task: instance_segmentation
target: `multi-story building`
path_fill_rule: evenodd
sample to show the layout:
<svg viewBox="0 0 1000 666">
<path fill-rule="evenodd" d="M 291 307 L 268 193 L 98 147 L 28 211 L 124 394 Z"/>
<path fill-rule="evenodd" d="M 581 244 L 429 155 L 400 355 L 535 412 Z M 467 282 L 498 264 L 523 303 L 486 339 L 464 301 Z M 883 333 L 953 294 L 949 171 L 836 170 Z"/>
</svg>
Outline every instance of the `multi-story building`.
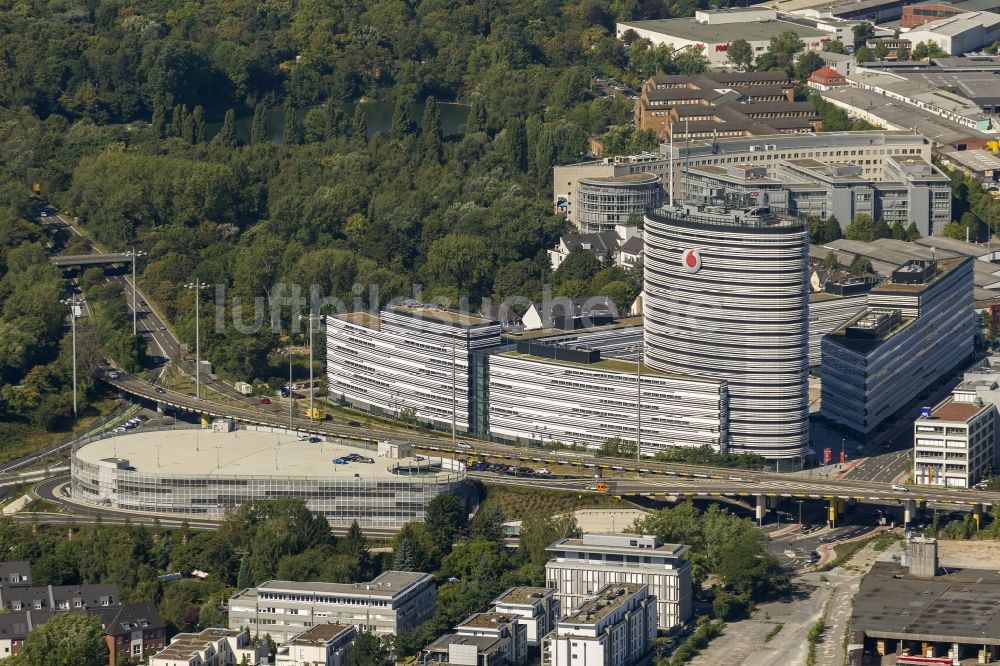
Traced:
<svg viewBox="0 0 1000 666">
<path fill-rule="evenodd" d="M 635 442 L 641 419 L 641 450 L 645 456 L 675 446 L 693 447 L 709 446 L 716 450 L 726 450 L 729 443 L 727 415 L 729 399 L 726 382 L 693 375 L 679 376 L 629 358 L 603 357 L 600 348 L 579 348 L 587 342 L 574 336 L 565 342 L 524 340 L 488 355 L 489 431 L 493 437 L 509 441 L 561 442 L 596 447 L 613 438 Z M 641 329 L 635 332 L 637 346 L 641 344 Z M 619 332 L 628 335 L 628 328 Z"/>
<path fill-rule="evenodd" d="M 642 255 L 642 231 L 635 226 L 615 225 L 614 230 L 595 233 L 569 234 L 560 237 L 558 245 L 548 251 L 551 269 L 555 272 L 572 251 L 582 251 L 592 255 L 596 259 L 604 263 L 610 257 L 618 267 L 628 268 L 635 263 L 635 257 Z"/>
<path fill-rule="evenodd" d="M 575 613 L 605 586 L 626 583 L 648 586 L 650 598 L 655 601 L 660 628 L 668 631 L 690 619 L 692 611 L 691 564 L 683 557 L 691 547 L 677 544 L 664 544 L 655 536 L 631 534 L 584 534 L 579 538 L 565 538 L 555 542 L 546 550 L 554 556 L 546 565 L 547 586 L 553 589 L 563 615 Z"/>
<path fill-rule="evenodd" d="M 822 344 L 822 416 L 850 429 L 863 439 L 896 413 L 909 408 L 920 393 L 953 371 L 972 355 L 975 324 L 973 308 L 973 258 L 956 258 L 933 261 L 911 261 L 894 271 L 890 279 L 868 292 L 867 309 L 844 326 L 824 338 Z"/>
<path fill-rule="evenodd" d="M 434 611 L 436 594 L 434 582 L 430 575 L 418 572 L 387 571 L 369 582 L 349 584 L 316 582 L 268 581 L 256 587 L 242 590 L 229 599 L 229 628 L 249 628 L 254 637 L 269 634 L 277 642 L 283 644 L 306 629 L 319 623 L 332 623 L 355 626 L 359 631 L 394 635 L 413 628 L 430 617 Z"/>
<path fill-rule="evenodd" d="M 92 584 L 90 585 L 38 586 L 0 586 L 0 607 L 13 612 L 32 610 L 71 611 L 84 611 L 119 606 L 121 602 L 116 584 Z"/>
<path fill-rule="evenodd" d="M 785 160 L 771 169 L 740 164 L 725 166 L 714 165 L 692 168 L 682 183 L 686 201 L 706 201 L 726 197 L 745 197 L 756 204 L 769 206 L 774 211 L 799 217 L 836 218 L 844 230 L 857 215 L 868 215 L 875 219 L 883 219 L 890 225 L 898 221 L 905 227 L 913 221 L 923 236 L 938 233 L 951 219 L 951 192 L 949 179 L 934 166 L 918 157 L 888 157 L 883 160 L 882 178 L 874 181 L 865 174 L 863 165 L 849 161 L 823 161 L 813 158 Z"/>
<path fill-rule="evenodd" d="M 313 626 L 290 640 L 287 644 L 278 649 L 275 658 L 275 666 L 347 666 L 348 662 L 347 656 L 352 646 L 357 632 L 354 626 L 324 623 Z"/>
<path fill-rule="evenodd" d="M 392 306 L 375 315 L 367 312 L 357 312 L 327 317 L 327 367 L 330 398 L 374 413 L 398 417 L 408 415 L 417 420 L 441 428 L 467 431 L 476 429 L 470 404 L 472 390 L 467 382 L 456 380 L 469 377 L 470 354 L 475 350 L 499 344 L 501 327 L 497 321 L 414 303 Z"/>
<path fill-rule="evenodd" d="M 820 129 L 821 120 L 811 102 L 794 102 L 794 86 L 784 72 L 721 72 L 694 76 L 674 75 L 653 76 L 644 83 L 635 107 L 635 122 L 640 127 L 653 130 L 662 139 L 669 137 L 674 141 L 710 137 L 730 137 L 810 132 Z"/>
<path fill-rule="evenodd" d="M 821 366 L 821 353 L 823 337 L 841 327 L 865 309 L 867 302 L 867 292 L 879 283 L 880 279 L 873 276 L 853 276 L 849 277 L 835 276 L 812 287 L 820 289 L 810 294 L 809 315 L 809 367 Z"/>
<path fill-rule="evenodd" d="M 740 38 L 749 42 L 756 56 L 763 54 L 769 46 L 770 40 L 783 33 L 792 32 L 803 41 L 805 50 L 820 51 L 823 44 L 831 40 L 832 36 L 829 32 L 804 25 L 800 22 L 790 22 L 779 19 L 775 10 L 759 6 L 751 7 L 696 11 L 694 18 L 618 22 L 616 28 L 617 38 L 627 41 L 631 33 L 638 37 L 648 39 L 652 44 L 669 46 L 675 51 L 686 49 L 699 49 L 714 68 L 735 66 L 727 54 L 732 42 Z"/>
<path fill-rule="evenodd" d="M 98 616 L 100 620 L 109 655 L 109 666 L 116 666 L 124 660 L 138 662 L 163 649 L 166 644 L 166 625 L 152 602 L 129 603 L 114 607 L 91 610 L 90 614 Z"/>
<path fill-rule="evenodd" d="M 658 207 L 663 201 L 664 191 L 659 177 L 654 174 L 643 173 L 620 176 L 586 178 L 577 181 L 575 195 L 567 199 L 564 206 L 567 217 L 581 233 L 588 234 L 612 231 L 618 226 L 633 223 L 634 216 L 640 218 L 647 209 Z"/>
<path fill-rule="evenodd" d="M 518 617 L 518 622 L 526 627 L 526 639 L 528 647 L 539 647 L 543 637 L 553 630 L 560 615 L 560 607 L 552 588 L 538 587 L 514 587 L 508 589 L 492 602 L 494 612 Z"/>
<path fill-rule="evenodd" d="M 645 223 L 644 358 L 647 365 L 663 372 L 727 382 L 729 398 L 729 437 L 732 450 L 763 455 L 779 468 L 800 468 L 808 442 L 808 233 L 802 221 L 773 214 L 766 206 L 746 209 L 686 206 L 682 209 L 663 209 L 647 214 Z"/>
<path fill-rule="evenodd" d="M 995 405 L 978 399 L 972 402 L 960 402 L 954 396 L 931 409 L 927 409 L 914 423 L 914 481 L 918 484 L 970 488 L 983 479 L 988 470 L 995 468 L 997 460 L 997 409 Z"/>
<path fill-rule="evenodd" d="M 557 624 L 556 630 L 546 637 L 543 644 L 543 664 L 550 666 L 587 666 L 593 664 L 602 664 L 606 666 L 628 666 L 648 663 L 657 632 L 657 603 L 646 585 L 638 583 L 612 583 L 601 588 L 595 597 L 587 601 Z"/>
<path fill-rule="evenodd" d="M 851 165 L 860 168 L 860 173 L 852 173 L 850 178 L 869 182 L 865 192 L 849 192 L 842 183 L 835 198 L 838 206 L 846 205 L 843 199 L 852 194 L 868 194 L 870 199 L 885 198 L 881 208 L 904 211 L 920 227 L 924 218 L 939 234 L 941 214 L 950 216 L 949 199 L 942 197 L 940 173 L 926 168 L 932 161 L 932 141 L 910 131 L 874 131 L 870 132 L 827 132 L 811 134 L 776 134 L 764 136 L 694 140 L 661 145 L 659 152 L 553 167 L 553 204 L 561 199 L 571 200 L 580 178 L 619 176 L 638 173 L 652 173 L 660 176 L 663 185 L 676 201 L 682 200 L 688 180 L 694 182 L 694 173 L 710 172 L 724 184 L 714 186 L 750 194 L 754 192 L 772 208 L 798 214 L 798 207 L 788 210 L 786 191 L 804 185 L 802 209 L 823 212 L 822 203 L 828 203 L 827 215 L 833 214 L 833 204 L 826 192 L 829 176 L 823 169 L 810 169 L 799 173 L 800 184 L 785 185 L 782 164 L 794 160 L 810 160 L 839 167 Z M 852 216 L 838 214 L 838 219 L 846 226 Z M 818 197 L 817 206 L 807 206 L 807 197 Z"/>
<path fill-rule="evenodd" d="M 21 587 L 30 586 L 31 582 L 30 563 L 26 561 L 8 561 L 4 562 L 0 562 L 0 587 Z"/>
<path fill-rule="evenodd" d="M 935 44 L 950 55 L 960 55 L 973 52 L 1000 39 L 1000 13 L 985 11 L 971 11 L 938 19 L 924 24 L 906 33 L 906 38 L 914 44 L 922 42 Z"/>
<path fill-rule="evenodd" d="M 196 633 L 179 633 L 171 638 L 169 646 L 149 658 L 149 666 L 232 666 L 243 664 L 254 666 L 265 663 L 268 655 L 268 644 L 262 639 L 254 640 L 247 630 L 208 628 Z"/>
<path fill-rule="evenodd" d="M 418 663 L 449 664 L 467 666 L 521 666 L 528 661 L 527 629 L 520 615 L 494 611 L 484 613 L 475 613 L 455 627 L 454 633 L 441 636 L 424 648 L 418 658 Z"/>
</svg>

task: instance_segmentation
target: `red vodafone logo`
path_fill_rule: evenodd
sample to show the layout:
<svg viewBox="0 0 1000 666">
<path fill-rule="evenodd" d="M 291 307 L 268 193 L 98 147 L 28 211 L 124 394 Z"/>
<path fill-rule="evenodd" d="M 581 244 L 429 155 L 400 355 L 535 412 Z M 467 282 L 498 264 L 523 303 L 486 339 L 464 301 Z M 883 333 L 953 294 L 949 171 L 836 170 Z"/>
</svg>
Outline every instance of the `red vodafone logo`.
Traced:
<svg viewBox="0 0 1000 666">
<path fill-rule="evenodd" d="M 689 272 L 696 272 L 700 270 L 701 266 L 701 259 L 699 251 L 695 249 L 687 249 L 682 253 L 681 262 L 683 268 Z"/>
</svg>

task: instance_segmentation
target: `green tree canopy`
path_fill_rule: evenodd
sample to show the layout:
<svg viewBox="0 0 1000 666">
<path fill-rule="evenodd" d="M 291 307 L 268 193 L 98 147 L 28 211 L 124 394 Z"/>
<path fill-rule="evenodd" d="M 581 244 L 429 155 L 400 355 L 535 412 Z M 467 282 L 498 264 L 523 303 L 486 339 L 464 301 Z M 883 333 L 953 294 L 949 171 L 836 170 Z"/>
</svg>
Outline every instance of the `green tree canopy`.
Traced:
<svg viewBox="0 0 1000 666">
<path fill-rule="evenodd" d="M 32 630 L 24 642 L 21 652 L 11 659 L 14 666 L 53 666 L 58 665 L 89 666 L 105 666 L 108 661 L 108 649 L 103 637 L 101 623 L 98 617 L 82 613 L 60 613 L 44 624 Z"/>
</svg>

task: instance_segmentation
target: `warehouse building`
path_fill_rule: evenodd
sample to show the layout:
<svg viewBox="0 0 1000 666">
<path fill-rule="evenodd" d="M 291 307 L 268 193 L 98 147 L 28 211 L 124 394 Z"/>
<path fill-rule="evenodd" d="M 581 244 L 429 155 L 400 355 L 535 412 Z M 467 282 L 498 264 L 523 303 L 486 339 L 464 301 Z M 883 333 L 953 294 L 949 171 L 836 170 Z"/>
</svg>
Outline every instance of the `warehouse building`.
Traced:
<svg viewBox="0 0 1000 666">
<path fill-rule="evenodd" d="M 645 217 L 645 364 L 668 373 L 726 381 L 729 395 L 729 436 L 733 451 L 761 454 L 785 469 L 801 466 L 808 443 L 808 233 L 802 221 L 774 214 L 767 207 L 737 208 L 686 206 L 682 209 L 662 209 Z"/>
<path fill-rule="evenodd" d="M 975 51 L 1000 39 L 1000 13 L 984 11 L 967 12 L 943 18 L 924 24 L 905 33 L 906 38 L 914 44 L 922 42 L 935 43 L 949 55 L 959 55 Z"/>
<path fill-rule="evenodd" d="M 919 394 L 952 371 L 972 355 L 975 323 L 973 310 L 973 258 L 910 261 L 893 272 L 891 280 L 869 291 L 866 310 L 846 325 L 824 338 L 822 345 L 822 413 L 824 417 L 847 428 L 864 438 L 895 414 L 910 407 Z"/>
</svg>

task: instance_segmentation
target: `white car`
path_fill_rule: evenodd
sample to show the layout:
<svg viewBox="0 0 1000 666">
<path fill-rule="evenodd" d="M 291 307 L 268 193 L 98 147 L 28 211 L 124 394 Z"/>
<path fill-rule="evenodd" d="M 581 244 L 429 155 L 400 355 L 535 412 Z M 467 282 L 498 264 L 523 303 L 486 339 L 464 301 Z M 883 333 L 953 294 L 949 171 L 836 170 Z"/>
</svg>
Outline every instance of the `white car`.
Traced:
<svg viewBox="0 0 1000 666">
<path fill-rule="evenodd" d="M 901 492 L 908 492 L 909 489 L 905 486 L 896 484 L 893 484 L 892 487 L 893 490 Z"/>
<path fill-rule="evenodd" d="M 461 442 L 456 445 L 460 449 L 467 450 L 471 450 L 472 448 L 471 444 Z"/>
</svg>

